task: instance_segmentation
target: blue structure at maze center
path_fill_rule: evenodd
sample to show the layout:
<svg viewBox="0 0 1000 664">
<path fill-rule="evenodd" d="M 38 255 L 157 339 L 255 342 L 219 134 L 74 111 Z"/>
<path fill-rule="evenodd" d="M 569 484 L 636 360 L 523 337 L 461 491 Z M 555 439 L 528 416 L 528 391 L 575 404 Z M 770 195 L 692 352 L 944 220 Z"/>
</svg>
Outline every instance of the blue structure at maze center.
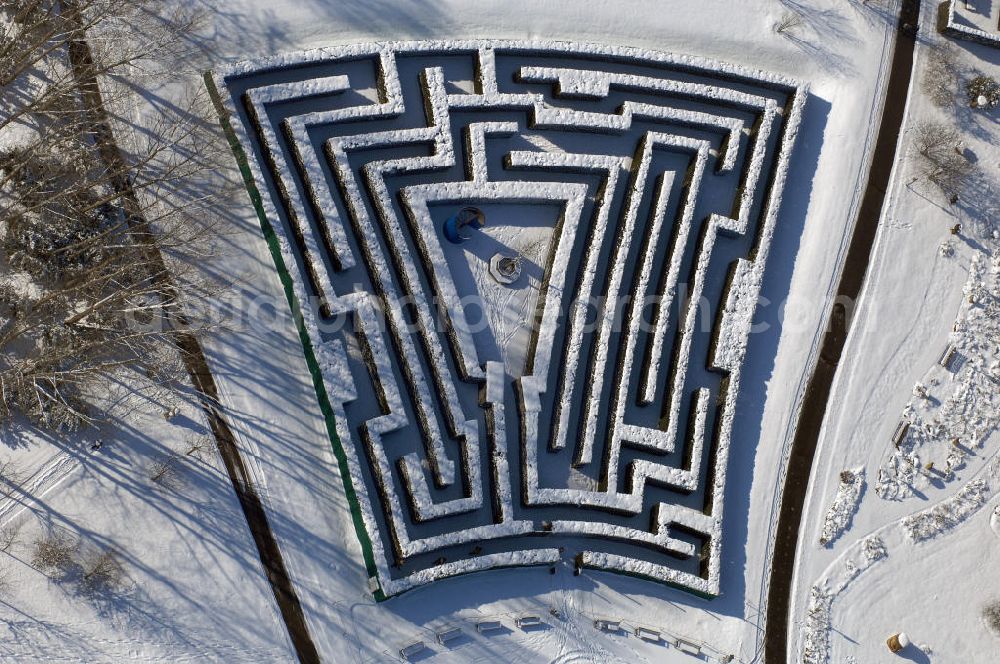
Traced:
<svg viewBox="0 0 1000 664">
<path fill-rule="evenodd" d="M 472 237 L 461 233 L 462 229 L 468 227 L 479 229 L 485 227 L 485 216 L 482 211 L 475 207 L 469 206 L 465 206 L 457 213 L 449 217 L 445 222 L 443 226 L 443 234 L 448 241 L 454 244 L 459 244 L 468 240 Z"/>
</svg>

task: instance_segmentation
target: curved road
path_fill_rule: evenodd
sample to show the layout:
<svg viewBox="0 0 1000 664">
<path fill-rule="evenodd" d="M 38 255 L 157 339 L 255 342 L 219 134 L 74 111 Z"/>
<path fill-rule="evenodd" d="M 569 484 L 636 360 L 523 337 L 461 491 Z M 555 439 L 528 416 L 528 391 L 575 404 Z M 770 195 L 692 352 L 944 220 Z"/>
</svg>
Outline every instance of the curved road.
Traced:
<svg viewBox="0 0 1000 664">
<path fill-rule="evenodd" d="M 795 557 L 804 505 L 812 466 L 835 375 L 847 336 L 848 324 L 844 302 L 857 300 L 870 259 L 896 155 L 896 149 L 905 113 L 912 71 L 920 6 L 920 0 L 903 0 L 898 23 L 884 106 L 867 183 L 844 265 L 827 331 L 822 342 L 822 350 L 806 391 L 790 453 L 787 475 L 783 489 L 769 584 L 765 632 L 764 664 L 785 664 L 787 655 Z"/>
</svg>

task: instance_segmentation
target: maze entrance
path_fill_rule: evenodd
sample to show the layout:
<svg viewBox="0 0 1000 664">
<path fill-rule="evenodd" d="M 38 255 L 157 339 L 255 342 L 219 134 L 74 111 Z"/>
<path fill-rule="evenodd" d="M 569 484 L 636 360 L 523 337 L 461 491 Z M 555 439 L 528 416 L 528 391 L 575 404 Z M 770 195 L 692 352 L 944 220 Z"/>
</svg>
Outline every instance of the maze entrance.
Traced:
<svg viewBox="0 0 1000 664">
<path fill-rule="evenodd" d="M 788 164 L 806 93 L 792 80 L 693 58 L 589 45 L 473 41 L 375 44 L 328 49 L 232 66 L 213 76 L 251 170 L 279 267 L 290 275 L 313 369 L 323 379 L 319 392 L 336 424 L 335 443 L 377 597 L 387 597 L 439 578 L 497 567 L 551 564 L 559 560 L 654 579 L 706 596 L 719 594 L 723 507 L 729 445 L 742 365 Z M 482 211 L 486 225 L 449 229 L 449 218 L 468 206 Z M 517 277 L 498 280 L 494 264 L 503 257 L 517 261 Z"/>
</svg>

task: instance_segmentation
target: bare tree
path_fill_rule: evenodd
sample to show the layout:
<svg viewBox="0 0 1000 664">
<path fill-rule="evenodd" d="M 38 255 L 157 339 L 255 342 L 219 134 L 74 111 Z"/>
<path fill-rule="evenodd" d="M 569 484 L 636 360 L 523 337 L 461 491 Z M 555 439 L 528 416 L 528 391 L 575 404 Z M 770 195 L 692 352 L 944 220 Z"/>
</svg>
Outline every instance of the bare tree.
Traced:
<svg viewBox="0 0 1000 664">
<path fill-rule="evenodd" d="M 959 69 L 957 61 L 957 49 L 949 42 L 932 45 L 928 51 L 927 62 L 921 80 L 921 87 L 936 107 L 947 108 L 954 104 L 957 82 L 959 75 Z"/>
<path fill-rule="evenodd" d="M 974 164 L 965 157 L 961 149 L 961 135 L 956 128 L 943 123 L 927 121 L 916 124 L 913 131 L 914 139 L 913 147 L 918 157 L 918 171 L 920 176 L 937 186 L 945 195 L 955 200 L 962 190 L 975 169 Z"/>
<path fill-rule="evenodd" d="M 12 525 L 0 528 L 0 552 L 9 553 L 10 551 L 19 540 L 19 527 Z"/>
<path fill-rule="evenodd" d="M 96 420 L 84 402 L 88 387 L 130 367 L 163 385 L 178 378 L 183 367 L 176 358 L 171 361 L 173 332 L 168 322 L 183 315 L 198 299 L 212 293 L 195 260 L 177 261 L 168 266 L 161 253 L 181 252 L 194 259 L 211 227 L 194 219 L 193 208 L 152 208 L 140 217 L 129 212 L 120 192 L 110 184 L 112 179 L 124 175 L 155 202 L 158 190 L 172 179 L 186 177 L 195 165 L 160 159 L 161 154 L 173 160 L 179 137 L 164 133 L 164 142 L 148 145 L 137 166 L 124 174 L 89 166 L 85 154 L 33 151 L 21 158 L 21 174 L 0 214 L 6 222 L 0 243 L 15 278 L 0 301 L 7 315 L 0 327 L 0 347 L 7 357 L 0 364 L 0 414 L 15 409 L 52 428 L 72 429 Z M 186 284 L 178 298 L 177 282 Z"/>
<path fill-rule="evenodd" d="M 178 8 L 167 14 L 156 0 L 0 0 L 0 11 L 8 20 L 2 24 L 4 40 L 0 52 L 0 61 L 16 65 L 0 83 L 8 84 L 33 67 L 47 62 L 48 56 L 69 42 L 86 36 L 101 48 L 101 62 L 113 68 L 148 60 L 151 54 L 184 56 L 189 48 L 177 42 L 178 38 L 190 35 L 202 20 L 205 14 Z M 136 34 L 139 27 L 143 34 Z"/>
<path fill-rule="evenodd" d="M 4 497 L 9 497 L 19 490 L 24 478 L 22 474 L 13 461 L 0 462 L 0 494 Z"/>
<path fill-rule="evenodd" d="M 185 442 L 187 447 L 185 454 L 187 456 L 191 456 L 201 461 L 205 461 L 213 445 L 213 440 L 210 436 L 204 435 L 199 435 L 188 438 Z"/>
<path fill-rule="evenodd" d="M 0 277 L 0 421 L 19 411 L 38 425 L 70 431 L 107 415 L 91 398 L 130 371 L 147 378 L 149 386 L 171 386 L 183 371 L 173 343 L 178 321 L 189 334 L 208 328 L 191 310 L 213 291 L 200 266 L 204 261 L 206 241 L 215 230 L 204 211 L 212 202 L 203 192 L 177 194 L 194 175 L 215 168 L 222 150 L 213 133 L 207 133 L 208 102 L 199 95 L 163 114 L 123 158 L 115 146 L 108 147 L 108 127 L 97 115 L 94 102 L 123 105 L 128 98 L 127 86 L 115 85 L 112 75 L 147 75 L 158 61 L 170 61 L 197 21 L 191 14 L 162 15 L 162 5 L 149 0 L 0 0 L 0 11 L 8 17 L 0 45 L 0 83 L 20 90 L 12 112 L 0 120 L 0 132 L 16 123 L 20 141 L 0 154 L 0 264 L 9 268 Z"/>
<path fill-rule="evenodd" d="M 166 488 L 174 488 L 180 480 L 179 467 L 180 460 L 176 455 L 170 454 L 150 464 L 148 468 L 148 476 L 151 481 L 160 486 Z"/>
<path fill-rule="evenodd" d="M 961 134 L 956 128 L 944 123 L 929 121 L 924 121 L 916 124 L 913 129 L 914 147 L 919 155 L 928 159 L 938 159 L 942 153 L 952 149 L 961 141 Z"/>
<path fill-rule="evenodd" d="M 802 27 L 804 23 L 802 15 L 794 11 L 786 11 L 781 17 L 773 26 L 775 33 L 780 34 L 789 34 Z"/>
<path fill-rule="evenodd" d="M 116 552 L 111 549 L 105 549 L 96 552 L 82 562 L 82 573 L 80 577 L 80 588 L 83 593 L 90 596 L 116 590 L 121 584 L 124 572 Z"/>
<path fill-rule="evenodd" d="M 86 38 L 96 53 L 92 66 L 95 76 L 128 73 L 131 78 L 143 73 L 160 78 L 177 74 L 178 68 L 171 64 L 184 57 L 189 49 L 189 36 L 201 22 L 203 13 L 178 9 L 168 15 L 157 0 L 0 0 L 0 14 L 9 20 L 0 22 L 0 86 L 25 93 L 10 96 L 6 117 L 0 119 L 0 130 L 30 113 L 52 111 L 73 103 L 78 94 L 78 82 L 64 57 L 68 47 Z"/>
</svg>

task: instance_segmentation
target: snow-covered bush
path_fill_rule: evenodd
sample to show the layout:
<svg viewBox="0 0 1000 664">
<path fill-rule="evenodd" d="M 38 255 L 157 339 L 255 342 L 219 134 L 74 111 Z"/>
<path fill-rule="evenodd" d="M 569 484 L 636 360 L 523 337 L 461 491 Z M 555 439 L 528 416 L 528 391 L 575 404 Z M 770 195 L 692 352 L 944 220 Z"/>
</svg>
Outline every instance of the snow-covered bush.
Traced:
<svg viewBox="0 0 1000 664">
<path fill-rule="evenodd" d="M 907 517 L 902 522 L 902 529 L 912 541 L 919 542 L 932 538 L 960 523 L 977 511 L 990 497 L 989 487 L 984 480 L 980 479 L 971 482 L 950 498 L 929 509 Z"/>
<path fill-rule="evenodd" d="M 983 617 L 987 625 L 992 631 L 998 635 L 1000 635 L 1000 599 L 989 604 L 983 608 Z"/>
<path fill-rule="evenodd" d="M 929 47 L 927 62 L 921 81 L 921 87 L 935 105 L 942 108 L 950 107 L 954 102 L 956 90 L 956 84 L 959 75 L 956 54 L 956 49 L 951 43 L 945 43 Z"/>
<path fill-rule="evenodd" d="M 94 599 L 118 589 L 121 585 L 125 572 L 117 553 L 112 549 L 100 547 L 87 546 L 76 537 L 65 533 L 54 533 L 36 541 L 31 561 L 32 567 L 62 583 L 71 585 L 84 597 Z"/>
<path fill-rule="evenodd" d="M 830 616 L 834 597 L 821 586 L 816 585 L 811 588 L 804 631 L 802 657 L 804 664 L 825 664 L 829 657 L 829 632 Z"/>
<path fill-rule="evenodd" d="M 833 542 L 848 528 L 860 501 L 865 485 L 865 476 L 863 467 L 850 470 L 841 471 L 836 497 L 825 515 L 819 543 L 825 546 Z"/>
<path fill-rule="evenodd" d="M 33 567 L 48 575 L 67 575 L 75 563 L 79 543 L 67 535 L 56 533 L 40 539 L 35 542 L 31 563 Z"/>
<path fill-rule="evenodd" d="M 993 108 L 1000 104 L 1000 83 L 995 78 L 980 74 L 971 79 L 966 85 L 966 91 L 969 104 L 973 107 Z"/>
<path fill-rule="evenodd" d="M 120 587 L 124 574 L 124 570 L 115 551 L 111 549 L 97 550 L 82 561 L 79 582 L 80 589 L 83 594 L 91 597 L 114 591 Z"/>
</svg>

